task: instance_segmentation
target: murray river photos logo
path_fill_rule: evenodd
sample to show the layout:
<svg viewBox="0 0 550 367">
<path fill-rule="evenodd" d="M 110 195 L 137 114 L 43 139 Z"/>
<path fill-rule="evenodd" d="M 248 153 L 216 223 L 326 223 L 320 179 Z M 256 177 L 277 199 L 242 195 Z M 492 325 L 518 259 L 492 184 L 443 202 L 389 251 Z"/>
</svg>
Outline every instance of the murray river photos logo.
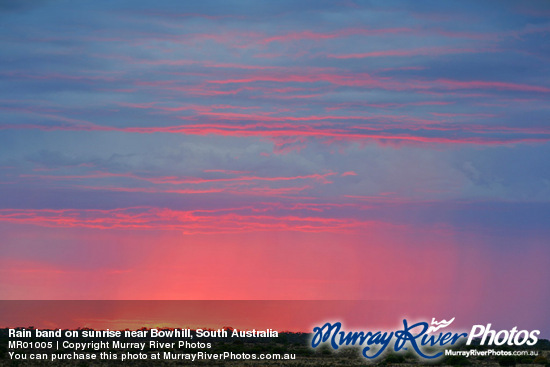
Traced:
<svg viewBox="0 0 550 367">
<path fill-rule="evenodd" d="M 412 350 L 420 357 L 426 359 L 436 359 L 444 355 L 444 349 L 466 340 L 466 345 L 470 345 L 475 338 L 480 338 L 480 345 L 532 345 L 536 344 L 540 330 L 531 331 L 523 330 L 518 331 L 517 326 L 509 330 L 491 330 L 491 324 L 483 325 L 474 325 L 469 334 L 464 332 L 454 332 L 445 330 L 455 319 L 437 321 L 433 318 L 431 324 L 424 322 L 419 322 L 411 324 L 404 318 L 403 323 L 403 329 L 392 331 L 344 331 L 340 322 L 331 323 L 327 322 L 321 327 L 314 327 L 311 345 L 314 349 L 321 345 L 328 345 L 336 350 L 344 346 L 360 346 L 362 356 L 368 359 L 375 359 L 379 357 L 387 350 L 392 349 L 396 352 L 403 350 Z"/>
</svg>

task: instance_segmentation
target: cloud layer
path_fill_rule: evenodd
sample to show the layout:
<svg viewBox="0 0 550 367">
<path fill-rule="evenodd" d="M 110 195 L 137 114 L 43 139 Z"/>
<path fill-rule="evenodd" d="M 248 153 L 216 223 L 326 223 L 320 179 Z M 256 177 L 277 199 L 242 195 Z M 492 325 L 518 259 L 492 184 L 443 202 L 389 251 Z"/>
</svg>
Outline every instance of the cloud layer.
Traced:
<svg viewBox="0 0 550 367">
<path fill-rule="evenodd" d="M 514 307 L 526 310 L 516 319 L 539 329 L 550 305 L 548 269 L 541 260 L 550 257 L 548 222 L 550 218 L 550 69 L 548 41 L 550 7 L 543 1 L 490 3 L 468 2 L 296 2 L 218 1 L 192 2 L 100 1 L 76 4 L 44 1 L 0 6 L 0 21 L 5 29 L 0 64 L 0 226 L 2 230 L 0 295 L 5 299 L 363 299 L 413 302 L 420 293 L 437 309 L 452 309 L 464 319 L 476 319 L 480 303 L 495 311 L 494 319 L 479 322 L 507 322 Z M 469 293 L 453 306 L 456 294 L 442 290 L 452 288 Z M 84 289 L 80 284 L 93 273 L 97 275 Z M 500 281 L 495 273 L 517 274 Z"/>
</svg>

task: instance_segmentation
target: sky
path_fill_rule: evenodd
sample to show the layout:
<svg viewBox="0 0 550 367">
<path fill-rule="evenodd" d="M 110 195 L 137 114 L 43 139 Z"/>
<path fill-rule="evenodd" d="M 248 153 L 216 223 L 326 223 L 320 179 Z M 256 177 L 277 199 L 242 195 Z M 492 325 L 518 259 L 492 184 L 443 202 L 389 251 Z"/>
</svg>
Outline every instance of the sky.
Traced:
<svg viewBox="0 0 550 367">
<path fill-rule="evenodd" d="M 408 315 L 442 318 L 543 330 L 550 337 L 550 278 L 550 102 L 550 4 L 546 1 L 392 1 L 378 2 L 364 1 L 106 1 L 80 2 L 49 0 L 41 1 L 2 1 L 0 8 L 0 299 L 11 300 L 362 300 L 400 305 L 380 310 L 389 321 Z"/>
</svg>

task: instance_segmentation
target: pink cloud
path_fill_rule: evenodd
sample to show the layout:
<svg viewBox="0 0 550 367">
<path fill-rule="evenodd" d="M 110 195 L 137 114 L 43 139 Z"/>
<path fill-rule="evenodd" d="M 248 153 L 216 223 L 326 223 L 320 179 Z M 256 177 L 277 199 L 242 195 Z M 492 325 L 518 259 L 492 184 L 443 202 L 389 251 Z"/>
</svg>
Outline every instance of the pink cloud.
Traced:
<svg viewBox="0 0 550 367">
<path fill-rule="evenodd" d="M 211 210 L 191 210 L 185 211 L 162 208 L 140 207 L 108 210 L 88 209 L 0 209 L 0 222 L 7 222 L 15 224 L 29 224 L 47 227 L 62 228 L 85 228 L 106 230 L 107 229 L 175 230 L 188 234 L 211 233 L 235 233 L 255 231 L 280 230 L 307 232 L 348 232 L 372 223 L 351 218 L 339 218 L 304 216 L 288 214 L 276 215 L 259 215 L 246 208 Z M 262 188 L 257 188 L 263 195 Z"/>
<path fill-rule="evenodd" d="M 455 48 L 429 47 L 425 48 L 412 49 L 398 50 L 392 50 L 374 51 L 361 53 L 345 54 L 328 54 L 327 58 L 344 59 L 367 58 L 376 57 L 400 57 L 423 56 L 435 56 L 453 54 L 473 53 L 494 52 L 494 50 L 486 49 L 487 48 L 481 49 L 463 48 L 465 49 Z"/>
<path fill-rule="evenodd" d="M 293 74 L 273 74 L 253 75 L 241 78 L 209 80 L 207 82 L 213 84 L 243 84 L 256 82 L 299 83 L 309 83 L 326 82 L 332 84 L 341 86 L 377 88 L 391 90 L 413 90 L 450 89 L 466 89 L 511 90 L 527 92 L 535 92 L 546 93 L 550 92 L 550 88 L 536 85 L 514 83 L 495 81 L 462 81 L 446 79 L 439 79 L 431 81 L 427 80 L 415 80 L 405 81 L 387 77 L 378 77 L 372 76 L 366 73 L 355 73 L 351 74 L 339 73 Z"/>
<path fill-rule="evenodd" d="M 314 174 L 295 176 L 264 177 L 260 176 L 245 176 L 214 178 L 186 177 L 168 176 L 142 176 L 131 173 L 123 173 L 95 172 L 95 173 L 80 175 L 30 175 L 24 174 L 19 177 L 24 177 L 45 179 L 62 180 L 100 178 L 128 178 L 145 181 L 157 184 L 170 184 L 174 185 L 189 184 L 221 183 L 246 181 L 247 182 L 252 182 L 256 181 L 261 182 L 265 181 L 270 182 L 304 180 L 310 179 L 326 183 L 328 182 L 327 177 L 337 174 L 333 172 L 321 174 Z M 234 174 L 240 171 L 238 171 L 211 170 L 206 172 L 221 172 Z"/>
<path fill-rule="evenodd" d="M 357 176 L 357 173 L 353 171 L 348 171 L 341 174 L 342 177 L 347 176 Z"/>
<path fill-rule="evenodd" d="M 411 32 L 413 29 L 405 28 L 396 28 L 374 29 L 351 28 L 330 32 L 323 33 L 306 30 L 298 32 L 291 32 L 283 35 L 279 35 L 268 37 L 261 39 L 260 43 L 267 44 L 274 42 L 291 42 L 303 40 L 325 40 L 329 39 L 342 38 L 359 35 L 365 36 L 369 36 L 389 34 L 393 34 Z"/>
<path fill-rule="evenodd" d="M 550 92 L 550 88 L 542 86 L 514 83 L 494 81 L 480 81 L 476 80 L 470 81 L 461 81 L 445 79 L 439 79 L 434 82 L 434 84 L 451 89 L 486 89 L 509 90 L 529 92 L 535 92 L 548 93 Z"/>
<path fill-rule="evenodd" d="M 397 133 L 385 130 L 393 127 L 388 124 L 379 127 L 367 126 L 326 125 L 318 126 L 314 124 L 300 125 L 290 124 L 266 124 L 262 123 L 237 125 L 220 123 L 213 124 L 212 123 L 157 127 L 113 127 L 92 125 L 86 126 L 75 125 L 59 126 L 33 125 L 1 125 L 0 129 L 38 129 L 48 131 L 62 130 L 71 131 L 115 131 L 146 134 L 157 133 L 164 133 L 194 135 L 211 135 L 245 137 L 259 137 L 272 140 L 277 146 L 283 146 L 291 141 L 296 142 L 303 142 L 302 139 L 313 138 L 324 139 L 328 142 L 339 141 L 360 141 L 371 140 L 385 142 L 463 144 L 496 145 L 533 142 L 545 142 L 550 140 L 548 129 L 540 128 L 512 128 L 497 126 L 492 127 L 484 126 L 460 126 L 408 125 L 401 124 L 400 129 L 409 129 L 410 131 Z M 416 132 L 423 130 L 469 132 L 478 135 L 463 137 L 453 135 L 437 136 L 439 137 L 421 135 Z M 521 132 L 526 136 L 506 137 L 499 135 L 491 135 L 487 133 L 500 131 Z M 296 118 L 296 120 L 306 120 L 311 118 L 315 120 L 332 119 L 338 118 L 335 116 Z M 365 117 L 355 117 L 359 119 Z"/>
</svg>

